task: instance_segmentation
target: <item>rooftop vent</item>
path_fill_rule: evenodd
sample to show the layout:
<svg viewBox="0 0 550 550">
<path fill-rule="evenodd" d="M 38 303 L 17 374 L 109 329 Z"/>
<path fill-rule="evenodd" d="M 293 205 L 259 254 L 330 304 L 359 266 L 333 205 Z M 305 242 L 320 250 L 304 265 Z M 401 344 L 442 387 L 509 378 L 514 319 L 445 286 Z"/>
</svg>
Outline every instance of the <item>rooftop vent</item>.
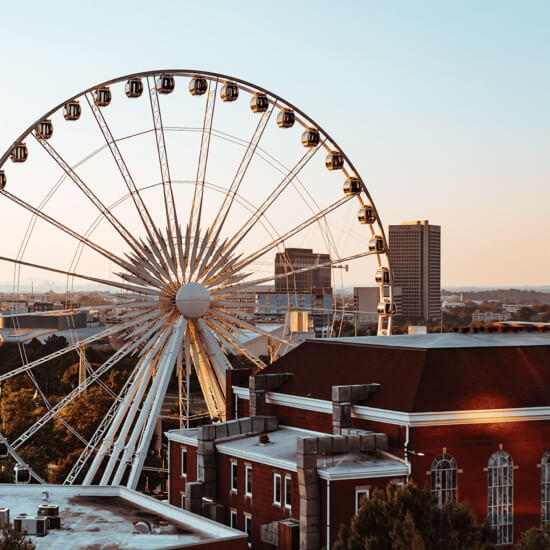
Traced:
<svg viewBox="0 0 550 550">
<path fill-rule="evenodd" d="M 150 534 L 151 532 L 151 527 L 150 523 L 145 520 L 139 520 L 135 522 L 134 523 L 134 528 L 137 534 Z"/>
<path fill-rule="evenodd" d="M 263 433 L 259 435 L 259 437 L 258 441 L 259 445 L 265 445 L 271 443 L 267 433 Z"/>
</svg>

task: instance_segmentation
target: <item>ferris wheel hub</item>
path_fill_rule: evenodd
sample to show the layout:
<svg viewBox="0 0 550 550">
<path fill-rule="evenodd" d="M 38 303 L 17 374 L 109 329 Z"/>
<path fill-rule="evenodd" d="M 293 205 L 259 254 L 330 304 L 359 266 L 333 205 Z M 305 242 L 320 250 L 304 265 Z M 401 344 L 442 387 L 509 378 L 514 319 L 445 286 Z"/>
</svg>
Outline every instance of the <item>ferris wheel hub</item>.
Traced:
<svg viewBox="0 0 550 550">
<path fill-rule="evenodd" d="M 186 318 L 198 318 L 204 315 L 210 306 L 211 298 L 207 288 L 201 284 L 196 282 L 190 282 L 181 286 L 176 295 L 175 300 L 176 306 L 179 312 Z"/>
</svg>

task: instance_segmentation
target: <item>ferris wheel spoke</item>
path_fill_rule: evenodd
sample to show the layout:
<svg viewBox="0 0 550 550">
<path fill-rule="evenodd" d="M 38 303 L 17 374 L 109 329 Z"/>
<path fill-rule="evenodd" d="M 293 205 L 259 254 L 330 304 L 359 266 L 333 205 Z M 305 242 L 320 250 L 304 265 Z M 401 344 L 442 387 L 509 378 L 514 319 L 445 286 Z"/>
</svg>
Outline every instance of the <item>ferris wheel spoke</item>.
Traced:
<svg viewBox="0 0 550 550">
<path fill-rule="evenodd" d="M 159 361 L 162 362 L 157 371 L 153 385 L 158 381 L 158 385 L 153 394 L 154 398 L 152 403 L 148 408 L 145 404 L 141 411 L 146 411 L 144 418 L 145 422 L 142 429 L 138 420 L 137 428 L 141 435 L 139 443 L 135 451 L 127 484 L 128 487 L 135 490 L 153 433 L 164 399 L 170 378 L 177 360 L 178 354 L 183 342 L 187 321 L 181 316 L 175 324 L 172 336 L 162 351 Z"/>
<path fill-rule="evenodd" d="M 158 237 L 158 231 L 133 179 L 121 154 L 117 142 L 114 138 L 100 108 L 96 105 L 94 99 L 90 98 L 90 94 L 86 94 L 86 99 L 91 110 L 115 161 L 136 208 L 139 216 L 147 233 L 151 239 Z"/>
<path fill-rule="evenodd" d="M 277 103 L 270 103 L 269 109 L 263 112 L 256 128 L 250 140 L 231 184 L 208 232 L 207 238 L 212 243 L 207 254 L 203 259 L 199 271 L 199 277 L 204 274 L 203 270 L 207 263 L 210 256 L 214 250 L 214 246 L 219 237 L 234 200 L 238 192 L 245 175 L 270 118 Z"/>
<path fill-rule="evenodd" d="M 122 324 L 115 327 L 111 327 L 95 335 L 69 345 L 62 349 L 37 359 L 31 362 L 16 368 L 0 376 L 0 382 L 32 369 L 51 360 L 61 356 L 72 351 L 76 351 L 80 347 L 104 338 L 133 326 L 134 324 L 140 321 L 136 321 Z"/>
<path fill-rule="evenodd" d="M 199 154 L 193 198 L 189 217 L 190 231 L 196 242 L 199 234 L 202 211 L 204 186 L 208 160 L 213 118 L 217 96 L 218 78 L 216 78 L 213 84 L 210 80 L 205 107 Z M 193 254 L 191 258 L 193 265 L 189 267 L 192 275 L 195 267 L 194 263 L 195 259 Z"/>
<path fill-rule="evenodd" d="M 5 261 L 20 265 L 48 271 L 53 273 L 57 273 L 95 282 L 109 286 L 126 290 L 129 290 L 136 293 L 154 296 L 160 296 L 162 293 L 157 290 L 144 287 L 138 287 L 134 285 L 130 285 L 81 274 L 54 268 L 11 258 L 0 256 L 0 261 Z"/>
<path fill-rule="evenodd" d="M 278 246 L 302 231 L 306 228 L 324 218 L 330 213 L 350 200 L 353 197 L 347 196 L 343 196 L 342 198 L 320 211 L 304 222 L 298 225 L 286 233 L 266 245 L 262 248 L 235 264 L 229 274 L 233 272 L 244 268 L 260 258 L 269 251 Z M 210 281 L 204 281 L 208 286 L 222 282 L 227 276 L 228 270 L 223 270 L 216 278 L 216 276 Z M 217 282 L 218 276 L 222 278 Z"/>
<path fill-rule="evenodd" d="M 155 367 L 154 357 L 170 333 L 171 329 L 166 329 L 162 334 L 151 340 L 155 345 L 146 354 L 142 356 L 138 363 L 139 368 L 135 380 L 121 404 L 108 428 L 108 430 L 94 459 L 84 478 L 84 484 L 91 484 L 96 473 L 110 447 L 112 446 L 111 454 L 101 479 L 100 485 L 107 484 L 117 463 L 118 457 L 123 448 L 129 431 L 149 383 Z M 118 429 L 121 430 L 117 437 Z"/>
<path fill-rule="evenodd" d="M 86 446 L 82 451 L 78 459 L 65 479 L 62 485 L 72 485 L 78 477 L 91 455 L 96 449 L 101 442 L 102 446 L 106 440 L 105 433 L 110 427 L 116 414 L 123 405 L 129 393 L 132 389 L 139 377 L 142 367 L 142 362 L 138 362 L 119 393 L 116 400 L 114 400 L 106 415 L 104 416 L 96 430 Z"/>
<path fill-rule="evenodd" d="M 298 269 L 291 269 L 284 273 L 273 275 L 239 284 L 225 286 L 210 292 L 211 296 L 222 296 L 229 295 L 237 291 L 248 287 L 257 285 L 289 276 L 314 270 L 319 268 L 331 266 L 354 260 L 371 255 L 375 255 L 378 253 L 367 251 L 347 257 L 320 263 Z"/>
<path fill-rule="evenodd" d="M 228 243 L 226 252 L 230 254 L 245 237 L 269 208 L 277 199 L 286 188 L 290 185 L 300 172 L 320 149 L 324 146 L 324 141 L 316 147 L 309 148 L 302 157 L 264 201 L 256 211 L 235 234 Z"/>
<path fill-rule="evenodd" d="M 92 375 L 88 377 L 76 387 L 53 407 L 48 411 L 32 426 L 21 435 L 11 444 L 14 449 L 17 449 L 35 433 L 56 416 L 58 412 L 64 408 L 77 397 L 79 396 L 82 391 L 86 389 L 98 378 L 106 372 L 132 351 L 133 347 L 131 344 L 126 344 L 97 369 Z"/>
<path fill-rule="evenodd" d="M 189 323 L 190 331 L 190 341 L 195 369 L 211 418 L 223 418 L 222 412 L 225 408 L 225 398 L 222 392 L 217 379 L 210 368 L 208 358 L 199 337 L 194 323 Z"/>
<path fill-rule="evenodd" d="M 127 244 L 137 252 L 139 250 L 137 241 L 132 236 L 123 225 L 101 201 L 54 148 L 47 140 L 40 137 L 35 133 L 32 134 L 38 142 L 76 185 L 94 205 L 105 219 L 107 219 Z"/>
<path fill-rule="evenodd" d="M 222 339 L 226 342 L 239 354 L 243 354 L 252 362 L 261 369 L 266 367 L 265 363 L 250 351 L 243 345 L 241 345 L 237 337 L 233 334 L 228 326 L 217 320 L 212 317 L 204 319 L 208 326 L 213 330 L 213 334 L 219 339 Z"/>
<path fill-rule="evenodd" d="M 154 77 L 152 85 L 150 77 L 147 77 L 148 88 L 155 135 L 161 176 L 168 229 L 168 238 L 173 244 L 173 239 L 177 231 L 178 221 L 173 192 L 166 146 L 159 98 Z"/>
<path fill-rule="evenodd" d="M 82 236 L 73 230 L 70 229 L 60 222 L 52 218 L 41 211 L 33 207 L 21 199 L 13 195 L 4 189 L 0 191 L 5 196 L 20 206 L 44 220 L 87 246 L 121 267 L 131 272 L 133 272 L 132 265 L 110 252 Z"/>
<path fill-rule="evenodd" d="M 226 393 L 226 371 L 232 369 L 232 367 L 225 355 L 214 339 L 210 328 L 206 324 L 204 318 L 199 318 L 195 320 L 197 325 L 211 364 L 215 367 L 215 374 L 218 379 L 221 388 L 224 394 Z"/>
<path fill-rule="evenodd" d="M 218 307 L 215 307 L 210 311 L 210 315 L 228 325 L 238 328 L 246 329 L 286 344 L 290 346 L 294 346 L 291 342 L 283 338 L 275 336 L 274 335 L 260 329 L 255 325 L 247 322 L 238 317 L 234 314 L 230 314 L 229 312 Z"/>
</svg>

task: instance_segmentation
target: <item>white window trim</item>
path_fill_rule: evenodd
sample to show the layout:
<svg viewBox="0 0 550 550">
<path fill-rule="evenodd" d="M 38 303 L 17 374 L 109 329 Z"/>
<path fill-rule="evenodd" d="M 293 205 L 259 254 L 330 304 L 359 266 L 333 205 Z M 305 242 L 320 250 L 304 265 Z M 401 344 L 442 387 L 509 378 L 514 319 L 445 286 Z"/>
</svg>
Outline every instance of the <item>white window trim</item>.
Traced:
<svg viewBox="0 0 550 550">
<path fill-rule="evenodd" d="M 248 541 L 248 546 L 251 547 L 251 541 L 252 521 L 252 515 L 248 513 L 243 513 L 244 519 L 243 532 L 247 533 L 249 542 Z M 247 523 L 249 523 L 250 531 L 250 533 L 247 532 Z"/>
<path fill-rule="evenodd" d="M 252 466 L 250 465 L 246 465 L 245 468 L 245 496 L 250 497 L 252 497 L 253 486 L 252 483 Z M 249 492 L 248 487 L 249 483 L 248 482 L 250 478 L 250 486 L 251 488 Z"/>
<path fill-rule="evenodd" d="M 236 529 L 238 529 L 238 514 L 236 509 L 230 509 L 230 527 Z M 233 523 L 233 517 L 234 519 L 234 526 Z"/>
<path fill-rule="evenodd" d="M 231 481 L 231 492 L 236 493 L 238 492 L 238 465 L 237 461 L 231 461 L 230 471 Z"/>
<path fill-rule="evenodd" d="M 282 476 L 278 473 L 274 473 L 273 478 L 273 504 L 280 507 L 282 506 L 283 491 L 282 482 Z M 277 483 L 279 488 L 279 499 L 277 502 Z"/>
<path fill-rule="evenodd" d="M 285 475 L 284 478 L 284 507 L 289 510 L 292 508 L 292 476 L 290 475 Z M 287 497 L 287 480 L 291 481 L 290 482 L 290 485 L 288 493 L 288 500 Z"/>
<path fill-rule="evenodd" d="M 187 462 L 188 456 L 187 449 L 185 448 L 181 448 L 180 463 L 181 477 L 187 477 Z M 183 468 L 183 467 L 185 463 L 185 472 Z M 185 459 L 184 461 L 184 457 L 185 455 Z"/>
<path fill-rule="evenodd" d="M 360 495 L 361 495 L 365 494 L 367 499 L 370 499 L 370 493 L 371 487 L 369 486 L 358 486 L 356 487 L 355 488 L 355 513 L 356 515 L 359 510 Z"/>
<path fill-rule="evenodd" d="M 183 509 L 185 509 L 185 491 L 181 491 L 180 494 L 181 502 L 180 502 L 182 510 Z"/>
</svg>

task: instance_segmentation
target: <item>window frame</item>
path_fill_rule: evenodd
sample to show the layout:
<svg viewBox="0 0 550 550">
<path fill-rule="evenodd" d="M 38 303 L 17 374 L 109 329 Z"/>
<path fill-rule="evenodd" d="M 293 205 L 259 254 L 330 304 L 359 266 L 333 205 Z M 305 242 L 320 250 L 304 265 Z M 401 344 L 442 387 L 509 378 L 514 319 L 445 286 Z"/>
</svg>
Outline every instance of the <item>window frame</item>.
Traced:
<svg viewBox="0 0 550 550">
<path fill-rule="evenodd" d="M 230 522 L 229 526 L 234 529 L 238 529 L 238 513 L 236 509 L 232 508 L 230 510 Z"/>
<path fill-rule="evenodd" d="M 540 465 L 541 471 L 541 525 L 544 525 L 550 522 L 550 450 L 547 450 L 542 456 Z"/>
<path fill-rule="evenodd" d="M 440 508 L 447 502 L 457 502 L 457 479 L 458 470 L 456 460 L 451 454 L 443 453 L 435 458 L 432 463 L 430 468 L 431 480 L 431 494 L 435 497 Z"/>
<path fill-rule="evenodd" d="M 245 465 L 245 496 L 248 497 L 252 497 L 253 486 L 252 481 L 252 472 L 253 470 L 251 465 Z M 249 488 L 250 485 L 250 490 Z"/>
<path fill-rule="evenodd" d="M 183 509 L 185 509 L 185 491 L 180 491 L 180 507 Z"/>
<path fill-rule="evenodd" d="M 233 459 L 230 463 L 230 472 L 231 488 L 231 492 L 234 493 L 238 493 L 238 462 L 234 460 Z"/>
<path fill-rule="evenodd" d="M 361 500 L 361 496 L 365 495 L 367 500 L 370 499 L 370 494 L 371 486 L 359 486 L 355 487 L 355 514 L 357 514 L 360 508 Z"/>
<path fill-rule="evenodd" d="M 188 452 L 187 448 L 182 447 L 181 449 L 180 458 L 180 473 L 181 477 L 183 477 L 187 478 L 187 466 Z"/>
<path fill-rule="evenodd" d="M 284 507 L 289 510 L 292 508 L 292 476 L 288 474 L 287 473 L 284 477 Z M 287 481 L 289 482 L 289 486 L 287 488 Z"/>
<path fill-rule="evenodd" d="M 273 473 L 273 503 L 275 506 L 282 507 L 283 494 L 282 483 L 282 477 L 280 473 Z M 278 501 L 277 498 L 277 488 L 278 490 Z"/>
<path fill-rule="evenodd" d="M 244 512 L 246 513 L 243 513 L 244 521 L 244 527 L 243 531 L 247 534 L 249 543 L 248 541 L 249 548 L 251 545 L 251 541 L 252 519 L 252 515 L 249 513 Z"/>
<path fill-rule="evenodd" d="M 511 455 L 503 450 L 500 450 L 493 453 L 489 459 L 488 464 L 487 490 L 488 494 L 487 502 L 488 522 L 490 526 L 497 534 L 497 545 L 502 544 L 513 544 L 514 521 L 513 508 L 513 478 L 514 464 Z M 510 521 L 500 521 L 504 518 Z M 496 480 L 497 484 L 493 484 Z"/>
</svg>

